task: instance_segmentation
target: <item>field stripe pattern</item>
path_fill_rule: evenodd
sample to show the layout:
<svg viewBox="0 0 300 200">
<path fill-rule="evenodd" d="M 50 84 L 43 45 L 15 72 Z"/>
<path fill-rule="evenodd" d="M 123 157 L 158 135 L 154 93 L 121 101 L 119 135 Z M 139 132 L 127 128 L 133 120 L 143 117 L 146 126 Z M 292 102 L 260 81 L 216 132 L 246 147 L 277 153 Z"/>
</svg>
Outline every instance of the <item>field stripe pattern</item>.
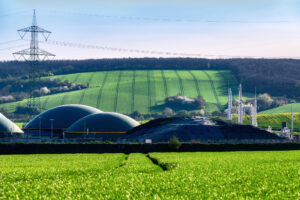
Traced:
<svg viewBox="0 0 300 200">
<path fill-rule="evenodd" d="M 78 103 L 93 106 L 105 111 L 116 111 L 122 113 L 130 113 L 137 110 L 142 113 L 157 112 L 163 112 L 164 99 L 168 96 L 174 96 L 180 94 L 184 94 L 185 96 L 194 98 L 200 95 L 206 100 L 206 111 L 210 112 L 223 109 L 227 102 L 227 87 L 229 82 L 235 96 L 237 95 L 237 81 L 230 71 L 196 70 L 123 70 L 122 72 L 118 71 L 109 71 L 89 72 L 73 74 L 53 76 L 63 81 L 67 80 L 71 82 L 84 84 L 89 83 L 89 88 L 81 90 L 67 92 L 49 95 L 41 97 L 41 104 L 44 110 L 63 104 Z M 0 104 L 0 108 L 4 108 L 11 112 L 13 112 L 18 104 L 22 105 L 26 105 L 26 100 L 19 102 Z"/>
</svg>

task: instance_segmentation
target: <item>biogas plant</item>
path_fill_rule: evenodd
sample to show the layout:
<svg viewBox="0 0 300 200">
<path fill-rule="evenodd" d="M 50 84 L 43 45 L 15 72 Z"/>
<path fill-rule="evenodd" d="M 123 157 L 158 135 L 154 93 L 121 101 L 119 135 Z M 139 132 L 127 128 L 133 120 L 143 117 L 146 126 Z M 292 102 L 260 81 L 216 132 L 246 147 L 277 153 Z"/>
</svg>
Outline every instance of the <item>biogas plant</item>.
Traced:
<svg viewBox="0 0 300 200">
<path fill-rule="evenodd" d="M 140 125 L 137 121 L 125 115 L 111 112 L 102 112 L 101 110 L 85 105 L 69 104 L 71 105 L 63 105 L 48 110 L 38 115 L 23 128 L 25 135 L 35 138 L 45 138 L 68 139 L 82 139 L 115 140 L 125 135 L 127 131 L 131 130 L 135 127 Z"/>
<path fill-rule="evenodd" d="M 70 104 L 52 108 L 36 116 L 24 126 L 22 130 L 14 123 L 1 114 L 0 117 L 0 133 L 1 141 L 6 142 L 91 142 L 95 141 L 102 142 L 109 141 L 123 143 L 137 142 L 140 143 L 147 143 L 168 142 L 171 138 L 175 136 L 182 142 L 224 143 L 263 142 L 277 142 L 290 141 L 291 137 L 286 137 L 249 125 L 236 124 L 231 122 L 217 119 L 211 119 L 206 117 L 180 118 L 176 117 L 170 118 L 156 119 L 141 125 L 135 120 L 123 114 L 111 112 L 105 112 L 89 106 L 76 104 Z"/>
</svg>

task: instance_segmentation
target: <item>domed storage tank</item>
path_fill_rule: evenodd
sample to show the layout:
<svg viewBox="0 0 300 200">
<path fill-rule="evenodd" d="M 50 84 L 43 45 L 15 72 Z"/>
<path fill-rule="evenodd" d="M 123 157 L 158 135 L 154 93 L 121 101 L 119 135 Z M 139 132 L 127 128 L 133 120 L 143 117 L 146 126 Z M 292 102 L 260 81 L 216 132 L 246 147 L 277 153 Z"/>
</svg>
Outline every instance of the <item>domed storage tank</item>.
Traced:
<svg viewBox="0 0 300 200">
<path fill-rule="evenodd" d="M 23 131 L 14 123 L 10 120 L 5 117 L 5 116 L 0 113 L 0 137 L 12 136 L 11 135 L 11 134 L 22 135 L 23 135 Z"/>
<path fill-rule="evenodd" d="M 75 122 L 84 117 L 93 114 L 102 112 L 101 110 L 88 106 L 84 105 L 74 104 L 64 105 L 55 107 L 44 112 L 38 115 L 27 124 L 24 129 L 25 132 L 37 136 L 41 133 L 42 136 L 51 136 L 53 130 L 53 136 L 55 137 L 60 136 L 61 138 L 63 132 Z"/>
<path fill-rule="evenodd" d="M 104 140 L 113 140 L 123 136 L 128 131 L 135 127 L 141 125 L 137 121 L 125 115 L 117 113 L 109 112 L 104 112 L 102 113 L 92 114 L 81 119 L 76 122 L 65 131 L 65 138 L 101 138 Z"/>
</svg>

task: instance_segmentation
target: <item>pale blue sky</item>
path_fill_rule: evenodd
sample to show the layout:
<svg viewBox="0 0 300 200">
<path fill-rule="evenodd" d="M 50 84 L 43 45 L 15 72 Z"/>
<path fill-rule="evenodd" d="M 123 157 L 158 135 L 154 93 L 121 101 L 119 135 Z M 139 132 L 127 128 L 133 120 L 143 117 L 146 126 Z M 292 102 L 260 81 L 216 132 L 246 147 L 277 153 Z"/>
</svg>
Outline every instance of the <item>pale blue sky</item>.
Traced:
<svg viewBox="0 0 300 200">
<path fill-rule="evenodd" d="M 106 1 L 102 0 L 54 0 L 50 1 L 32 0 L 0 0 L 0 60 L 14 59 L 10 53 L 27 47 L 4 50 L 3 49 L 24 44 L 27 41 L 20 41 L 15 43 L 1 44 L 3 42 L 20 38 L 15 30 L 31 25 L 32 9 L 37 9 L 38 25 L 53 32 L 50 39 L 60 41 L 64 41 L 76 43 L 93 44 L 122 48 L 189 53 L 208 55 L 254 56 L 263 57 L 300 57 L 300 0 L 294 0 L 174 0 L 124 0 L 120 1 L 114 0 Z M 74 48 L 40 44 L 42 48 L 57 55 L 56 59 L 78 59 L 112 57 L 152 57 L 160 55 L 143 54 Z M 242 21 L 250 23 L 235 23 L 231 21 Z M 214 19 L 217 23 L 207 23 Z M 276 23 L 284 20 L 288 22 L 282 23 Z"/>
</svg>

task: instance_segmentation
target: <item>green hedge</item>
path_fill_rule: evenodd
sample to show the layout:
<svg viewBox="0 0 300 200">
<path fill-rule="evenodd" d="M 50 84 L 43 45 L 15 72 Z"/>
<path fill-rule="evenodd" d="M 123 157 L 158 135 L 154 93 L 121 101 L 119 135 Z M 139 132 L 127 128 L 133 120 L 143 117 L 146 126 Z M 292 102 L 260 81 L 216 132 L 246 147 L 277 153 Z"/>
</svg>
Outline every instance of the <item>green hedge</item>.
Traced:
<svg viewBox="0 0 300 200">
<path fill-rule="evenodd" d="M 2 143 L 0 146 L 0 154 L 49 154 L 72 153 L 131 153 L 168 152 L 177 151 L 171 148 L 167 143 L 153 144 L 95 144 L 91 143 L 83 144 L 73 144 L 41 143 Z M 195 144 L 183 143 L 179 150 L 176 152 L 191 152 L 204 151 L 211 152 L 234 151 L 260 151 L 283 150 L 300 150 L 300 143 L 287 143 L 265 144 Z"/>
</svg>

